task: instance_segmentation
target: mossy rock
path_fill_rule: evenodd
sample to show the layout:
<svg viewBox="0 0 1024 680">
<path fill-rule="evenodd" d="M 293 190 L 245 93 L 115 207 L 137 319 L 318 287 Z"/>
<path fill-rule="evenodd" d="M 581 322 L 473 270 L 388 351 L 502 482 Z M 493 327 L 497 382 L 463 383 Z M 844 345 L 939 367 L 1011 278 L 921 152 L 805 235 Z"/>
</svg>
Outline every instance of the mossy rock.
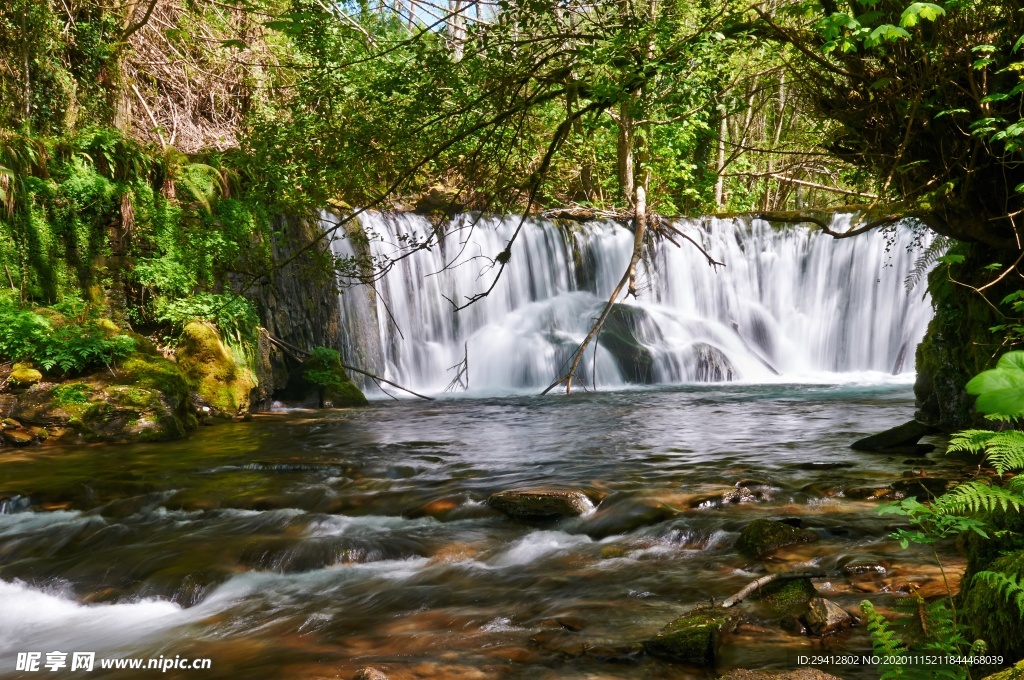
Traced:
<svg viewBox="0 0 1024 680">
<path fill-rule="evenodd" d="M 654 366 L 655 362 L 653 354 L 637 337 L 640 326 L 647 321 L 647 312 L 641 308 L 622 304 L 614 304 L 602 327 L 598 340 L 600 346 L 609 352 L 616 363 L 624 380 L 631 383 L 650 384 L 655 382 Z"/>
<path fill-rule="evenodd" d="M 315 349 L 300 368 L 300 381 L 303 392 L 310 394 L 320 408 L 330 407 L 337 408 L 363 406 L 368 404 L 366 397 L 350 379 L 341 362 L 338 352 L 332 349 L 320 347 Z M 311 399 L 307 396 L 306 401 Z"/>
<path fill-rule="evenodd" d="M 43 378 L 42 373 L 29 365 L 21 364 L 16 364 L 7 379 L 9 386 L 17 389 L 21 389 L 30 387 L 41 382 Z"/>
<path fill-rule="evenodd" d="M 1008 598 L 995 587 L 972 576 L 964 579 L 961 591 L 963 619 L 970 629 L 973 636 L 986 641 L 992 653 L 1001 654 L 1012 659 L 1024 658 L 1024 613 L 1019 610 L 1014 600 Z M 1024 578 L 1024 550 L 998 558 L 983 570 Z"/>
<path fill-rule="evenodd" d="M 707 607 L 693 610 L 665 626 L 655 637 L 644 642 L 643 646 L 647 653 L 658 658 L 705 667 L 713 666 L 717 659 L 723 636 L 731 626 L 735 615 L 729 610 L 718 607 Z"/>
<path fill-rule="evenodd" d="M 782 547 L 807 542 L 812 542 L 818 540 L 818 535 L 810 530 L 796 528 L 788 524 L 779 521 L 764 519 L 756 519 L 746 526 L 740 535 L 736 543 L 737 550 L 745 556 L 757 559 L 763 559 Z"/>
<path fill-rule="evenodd" d="M 1003 670 L 999 672 L 985 677 L 983 680 L 1024 680 L 1024 661 L 1020 661 L 1015 666 Z"/>
<path fill-rule="evenodd" d="M 791 615 L 799 616 L 805 612 L 810 601 L 817 596 L 817 590 L 809 579 L 790 579 L 772 582 L 761 588 L 758 592 L 761 607 L 771 618 L 780 618 Z"/>
<path fill-rule="evenodd" d="M 185 326 L 179 342 L 177 355 L 178 366 L 190 389 L 196 406 L 211 408 L 214 414 L 229 418 L 249 411 L 250 397 L 257 384 L 252 370 L 236 362 L 230 350 L 223 344 L 216 329 L 208 323 L 193 322 Z"/>
</svg>

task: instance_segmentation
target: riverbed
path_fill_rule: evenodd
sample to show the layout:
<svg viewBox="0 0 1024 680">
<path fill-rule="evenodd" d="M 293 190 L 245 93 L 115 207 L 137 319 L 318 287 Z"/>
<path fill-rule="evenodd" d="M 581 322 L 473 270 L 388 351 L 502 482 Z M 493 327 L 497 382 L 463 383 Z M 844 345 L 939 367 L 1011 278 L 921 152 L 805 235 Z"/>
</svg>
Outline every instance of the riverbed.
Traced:
<svg viewBox="0 0 1024 680">
<path fill-rule="evenodd" d="M 37 677 L 14 671 L 17 651 L 95 651 L 98 657 L 209 657 L 205 678 L 347 678 L 364 665 L 384 669 L 391 678 L 707 678 L 706 672 L 655 660 L 638 652 L 640 642 L 695 604 L 724 599 L 767 571 L 810 568 L 829 574 L 815 582 L 819 592 L 852 611 L 866 598 L 886 609 L 907 583 L 933 591 L 941 581 L 929 552 L 902 549 L 887 537 L 896 520 L 876 513 L 887 485 L 916 477 L 958 478 L 969 464 L 938 451 L 925 455 L 863 453 L 849 449 L 851 441 L 911 419 L 914 407 L 909 384 L 713 385 L 538 396 L 377 401 L 362 410 L 272 412 L 249 422 L 206 427 L 181 442 L 111 446 L 47 446 L 0 455 L 0 678 Z M 747 622 L 723 649 L 720 668 L 796 667 L 799 654 L 871 650 L 863 626 L 824 641 L 786 630 L 744 604 Z M 585 490 L 597 509 L 584 517 L 541 525 L 520 524 L 487 508 L 486 497 L 504 489 L 551 486 Z M 759 517 L 798 520 L 821 537 L 762 562 L 742 557 L 732 547 L 740 529 Z M 962 569 L 952 545 L 940 549 L 950 576 Z M 751 491 L 749 503 L 721 502 L 738 483 Z M 844 678 L 876 677 L 875 668 L 832 669 Z M 196 677 L 196 672 L 171 671 L 163 677 Z M 81 677 L 105 677 L 100 669 Z"/>
</svg>

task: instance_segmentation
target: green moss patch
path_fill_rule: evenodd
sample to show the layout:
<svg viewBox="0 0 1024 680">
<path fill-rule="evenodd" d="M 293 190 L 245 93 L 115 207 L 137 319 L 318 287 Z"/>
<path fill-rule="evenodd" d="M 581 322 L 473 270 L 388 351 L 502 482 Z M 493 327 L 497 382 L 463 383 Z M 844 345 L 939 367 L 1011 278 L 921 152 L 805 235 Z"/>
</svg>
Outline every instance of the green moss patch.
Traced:
<svg viewBox="0 0 1024 680">
<path fill-rule="evenodd" d="M 732 613 L 724 608 L 709 607 L 692 611 L 670 623 L 661 630 L 657 636 L 643 643 L 645 650 L 653 656 L 673 661 L 701 666 L 711 666 L 715 663 L 722 641 L 722 636 L 732 622 Z"/>
</svg>

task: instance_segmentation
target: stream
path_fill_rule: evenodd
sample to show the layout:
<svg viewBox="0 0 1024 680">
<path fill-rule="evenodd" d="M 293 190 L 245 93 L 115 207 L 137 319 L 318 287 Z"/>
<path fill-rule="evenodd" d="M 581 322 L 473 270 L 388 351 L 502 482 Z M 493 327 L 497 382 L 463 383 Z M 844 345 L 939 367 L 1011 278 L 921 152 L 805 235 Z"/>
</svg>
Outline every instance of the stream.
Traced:
<svg viewBox="0 0 1024 680">
<path fill-rule="evenodd" d="M 3 454 L 0 465 L 0 678 L 38 677 L 12 670 L 18 651 L 96 651 L 98 657 L 206 657 L 213 663 L 203 678 L 347 678 L 364 665 L 384 669 L 391 678 L 685 678 L 709 676 L 638 653 L 638 644 L 695 604 L 724 599 L 767 571 L 813 567 L 829 574 L 815 582 L 819 592 L 852 611 L 867 597 L 885 611 L 908 581 L 933 591 L 942 580 L 928 553 L 886 539 L 896 520 L 876 514 L 875 492 L 914 475 L 960 478 L 968 463 L 936 452 L 921 457 L 853 452 L 850 442 L 913 417 L 909 376 L 849 372 L 819 384 L 726 384 L 648 387 L 557 396 L 470 397 L 375 402 L 361 410 L 261 414 L 254 421 L 203 428 L 186 441 L 119 446 L 52 446 Z M 720 668 L 796 667 L 798 654 L 871 650 L 864 627 L 822 640 L 787 631 L 744 604 L 746 623 L 723 649 Z M 584 489 L 598 504 L 587 516 L 532 527 L 501 516 L 484 504 L 489 494 L 506 489 L 549 486 Z M 801 519 L 821 540 L 782 550 L 765 563 L 741 557 L 733 548 L 738 531 L 758 517 Z M 45 672 L 46 677 L 196 677 L 197 671 Z M 722 496 L 739 482 L 753 491 L 756 501 L 722 504 Z M 827 668 L 845 678 L 875 678 L 875 668 Z M 952 545 L 940 548 L 951 574 L 962 569 Z"/>
</svg>

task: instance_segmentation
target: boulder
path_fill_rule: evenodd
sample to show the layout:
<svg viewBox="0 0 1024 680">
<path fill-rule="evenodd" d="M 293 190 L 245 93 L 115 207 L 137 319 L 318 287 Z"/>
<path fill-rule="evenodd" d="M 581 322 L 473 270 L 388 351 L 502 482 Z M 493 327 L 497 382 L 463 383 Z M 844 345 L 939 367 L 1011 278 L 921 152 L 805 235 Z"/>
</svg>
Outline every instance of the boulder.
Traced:
<svg viewBox="0 0 1024 680">
<path fill-rule="evenodd" d="M 600 346 L 607 350 L 615 361 L 624 380 L 631 383 L 650 384 L 655 382 L 654 365 L 654 358 L 651 350 L 638 339 L 641 327 L 645 325 L 645 330 L 656 331 L 656 327 L 648 320 L 646 311 L 641 308 L 622 304 L 614 304 L 602 327 L 598 340 Z"/>
<path fill-rule="evenodd" d="M 594 506 L 585 493 L 576 490 L 540 489 L 529 489 L 525 490 L 512 490 L 495 493 L 488 498 L 487 505 L 514 519 L 531 521 L 548 520 L 579 516 L 592 510 Z"/>
<path fill-rule="evenodd" d="M 798 615 L 803 614 L 811 600 L 817 596 L 817 591 L 810 579 L 788 579 L 769 583 L 760 589 L 757 594 L 763 608 L 771 618 L 780 618 L 790 615 Z"/>
<path fill-rule="evenodd" d="M 23 429 L 5 429 L 0 434 L 0 438 L 9 445 L 17 447 L 27 446 L 39 440 L 35 435 L 28 431 Z"/>
<path fill-rule="evenodd" d="M 808 612 L 805 617 L 809 632 L 814 635 L 822 636 L 837 633 L 853 625 L 854 619 L 849 613 L 837 604 L 829 600 L 819 597 L 810 600 Z"/>
<path fill-rule="evenodd" d="M 8 375 L 7 380 L 9 386 L 16 389 L 22 389 L 30 387 L 41 382 L 43 377 L 41 372 L 35 369 L 29 364 L 15 364 L 10 374 Z"/>
<path fill-rule="evenodd" d="M 645 526 L 653 525 L 672 518 L 679 514 L 678 510 L 657 499 L 651 498 L 638 498 L 616 494 L 602 501 L 600 509 L 586 520 L 580 529 L 589 536 L 599 540 L 610 536 L 628 533 Z"/>
<path fill-rule="evenodd" d="M 730 610 L 718 607 L 705 607 L 692 610 L 664 627 L 655 637 L 643 642 L 644 649 L 650 655 L 667 660 L 707 667 L 715 664 L 722 641 L 723 634 L 727 633 L 734 620 L 735 614 Z"/>
<path fill-rule="evenodd" d="M 938 432 L 937 428 L 920 422 L 915 419 L 880 433 L 863 438 L 850 445 L 855 450 L 876 452 L 897 449 L 916 448 L 918 441 L 924 436 Z"/>
<path fill-rule="evenodd" d="M 730 360 L 722 350 L 706 343 L 695 343 L 692 347 L 695 364 L 695 374 L 694 379 L 698 382 L 725 382 L 735 380 L 736 372 Z"/>
<path fill-rule="evenodd" d="M 748 524 L 741 533 L 736 543 L 737 550 L 745 556 L 757 559 L 762 559 L 780 548 L 800 543 L 816 541 L 819 536 L 812 531 L 797 528 L 783 522 L 764 519 L 757 519 Z"/>
<path fill-rule="evenodd" d="M 217 330 L 209 323 L 193 322 L 186 325 L 179 340 L 177 355 L 178 365 L 190 389 L 195 407 L 209 407 L 212 415 L 229 418 L 249 412 L 251 394 L 257 385 L 253 372 L 244 363 L 237 361 L 229 348 L 224 345 Z"/>
</svg>

